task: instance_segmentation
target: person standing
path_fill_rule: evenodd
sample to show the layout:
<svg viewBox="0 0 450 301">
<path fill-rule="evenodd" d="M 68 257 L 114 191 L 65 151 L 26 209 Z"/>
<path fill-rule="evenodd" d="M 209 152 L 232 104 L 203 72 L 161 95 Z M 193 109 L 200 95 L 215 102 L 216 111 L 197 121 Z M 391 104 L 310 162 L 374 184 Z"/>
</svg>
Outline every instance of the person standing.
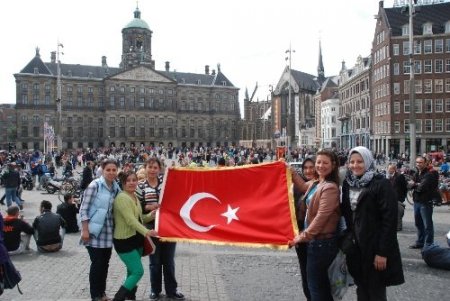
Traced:
<svg viewBox="0 0 450 301">
<path fill-rule="evenodd" d="M 159 300 L 162 289 L 162 276 L 164 273 L 164 281 L 166 294 L 168 298 L 173 299 L 184 300 L 184 295 L 177 291 L 177 282 L 175 276 L 175 262 L 174 260 L 176 247 L 176 243 L 172 242 L 163 242 L 156 238 L 153 239 L 156 247 L 156 252 L 150 256 L 150 281 L 151 285 L 150 300 Z M 162 185 L 161 169 L 162 165 L 158 158 L 152 157 L 146 161 L 145 165 L 146 175 L 146 179 L 138 183 L 136 193 L 145 214 L 157 209 L 159 205 L 159 197 Z M 154 229 L 154 221 L 146 225 L 148 229 Z"/>
<path fill-rule="evenodd" d="M 415 160 L 417 171 L 412 180 L 408 181 L 409 187 L 413 189 L 414 213 L 415 225 L 417 229 L 417 238 L 414 244 L 409 247 L 412 249 L 422 249 L 426 245 L 431 245 L 434 241 L 434 227 L 432 218 L 433 210 L 433 199 L 439 197 L 438 187 L 439 183 L 439 178 L 437 172 L 431 171 L 430 172 L 427 160 L 422 156 L 417 156 Z"/>
<path fill-rule="evenodd" d="M 85 190 L 92 181 L 94 177 L 93 178 L 94 174 L 93 169 L 94 163 L 91 161 L 87 161 L 87 163 L 83 170 L 81 178 L 80 188 L 83 190 Z"/>
<path fill-rule="evenodd" d="M 396 231 L 398 206 L 396 197 L 392 187 L 388 180 L 380 174 L 376 174 L 374 160 L 370 150 L 361 145 L 350 150 L 347 174 L 342 189 L 342 212 L 346 223 L 348 236 L 353 243 L 343 250 L 346 255 L 347 265 L 350 273 L 353 277 L 357 288 L 357 301 L 364 301 L 387 300 L 386 291 L 387 286 L 404 284 L 404 278 L 401 259 Z"/>
<path fill-rule="evenodd" d="M 311 299 L 313 301 L 333 301 L 330 284 L 328 276 L 328 269 L 338 252 L 337 237 L 338 224 L 341 216 L 340 211 L 339 186 L 339 164 L 337 156 L 334 152 L 327 150 L 322 150 L 317 153 L 315 164 L 315 168 L 318 175 L 318 180 L 310 184 L 305 194 L 305 202 L 301 203 L 300 218 L 304 220 L 304 229 L 294 239 L 290 244 L 291 246 L 300 243 L 307 243 L 307 260 L 306 267 L 307 281 Z M 298 175 L 294 172 L 293 177 L 294 186 L 296 184 L 301 191 L 303 185 L 297 185 L 302 181 Z"/>
<path fill-rule="evenodd" d="M 407 193 L 407 182 L 403 174 L 402 174 L 397 171 L 397 167 L 395 163 L 390 163 L 388 166 L 386 176 L 389 180 L 392 186 L 395 193 L 398 204 L 398 212 L 397 227 L 397 231 L 402 231 L 402 219 L 404 215 L 405 206 L 404 204 Z"/>
<path fill-rule="evenodd" d="M 35 218 L 34 223 L 33 221 L 34 235 L 38 251 L 43 253 L 50 252 L 57 252 L 62 248 L 63 244 L 64 237 L 66 224 L 63 218 L 59 214 L 51 213 L 52 205 L 48 200 L 43 200 L 40 206 L 40 210 L 41 214 Z"/>
<path fill-rule="evenodd" d="M 6 172 L 2 175 L 2 179 L 5 187 L 5 194 L 7 207 L 11 207 L 13 200 L 21 210 L 23 209 L 21 201 L 18 195 L 18 190 L 21 183 L 20 175 L 16 168 L 16 163 L 12 162 L 8 163 Z"/>
<path fill-rule="evenodd" d="M 81 236 L 81 242 L 87 249 L 91 262 L 89 275 L 90 293 L 92 301 L 104 301 L 111 300 L 105 295 L 106 287 L 106 283 L 113 242 L 113 202 L 120 189 L 116 181 L 118 166 L 117 160 L 107 159 L 101 163 L 103 173 L 101 177 L 91 182 L 84 192 L 83 197 L 83 201 L 80 207 L 80 218 L 82 227 Z"/>
<path fill-rule="evenodd" d="M 304 294 L 307 300 L 311 300 L 307 279 L 307 243 L 299 243 L 295 246 L 295 250 L 298 258 L 300 270 L 302 281 L 302 286 Z M 302 173 L 301 176 L 305 182 L 311 181 L 312 184 L 316 179 L 317 181 L 318 176 L 315 170 L 315 160 L 311 158 L 307 158 L 303 161 L 301 169 Z M 294 197 L 296 208 L 297 223 L 299 231 L 304 230 L 305 221 L 301 217 L 300 211 L 301 209 L 301 204 L 306 201 L 304 197 L 304 193 L 300 191 L 294 186 Z"/>
<path fill-rule="evenodd" d="M 147 223 L 154 220 L 156 210 L 150 212 L 150 213 L 143 215 L 141 206 L 135 194 L 138 181 L 136 173 L 132 170 L 128 170 L 119 175 L 119 179 L 123 187 L 123 191 L 119 193 L 115 199 L 113 207 L 114 219 L 115 226 L 114 229 L 113 241 L 114 247 L 119 257 L 126 266 L 127 276 L 123 284 L 115 295 L 113 301 L 134 300 L 136 299 L 137 284 L 144 274 L 141 258 L 143 250 L 144 239 L 148 239 L 151 236 L 156 236 L 156 231 L 147 229 L 141 222 Z"/>
</svg>

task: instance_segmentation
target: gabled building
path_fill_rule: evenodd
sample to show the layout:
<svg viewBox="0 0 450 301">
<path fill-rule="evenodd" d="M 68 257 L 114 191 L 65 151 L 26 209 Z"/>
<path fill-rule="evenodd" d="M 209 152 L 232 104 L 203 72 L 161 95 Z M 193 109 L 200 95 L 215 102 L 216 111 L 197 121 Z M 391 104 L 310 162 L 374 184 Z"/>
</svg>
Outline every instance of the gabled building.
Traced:
<svg viewBox="0 0 450 301">
<path fill-rule="evenodd" d="M 43 127 L 45 121 L 51 126 L 57 127 L 57 111 L 58 88 L 61 88 L 62 122 L 62 149 L 110 146 L 124 147 L 160 145 L 178 147 L 210 146 L 236 144 L 239 140 L 239 129 L 240 115 L 238 94 L 239 90 L 223 73 L 220 66 L 210 72 L 210 68 L 206 64 L 204 74 L 201 74 L 171 70 L 169 61 L 165 63 L 165 70 L 155 70 L 155 61 L 152 55 L 152 32 L 146 22 L 141 19 L 141 13 L 137 7 L 133 18 L 122 30 L 122 51 L 120 67 L 108 67 L 107 57 L 102 56 L 99 66 L 59 63 L 56 52 L 51 52 L 50 61 L 44 62 L 38 48 L 34 57 L 19 73 L 14 74 L 16 82 L 16 101 L 18 138 L 17 149 L 43 149 Z M 58 86 L 58 68 L 60 68 L 61 80 L 62 85 Z"/>
<path fill-rule="evenodd" d="M 414 43 L 412 51 L 414 65 L 410 66 L 409 24 L 408 11 L 403 7 L 384 8 L 384 2 L 380 1 L 371 53 L 372 59 L 371 77 L 373 110 L 373 149 L 377 152 L 383 152 L 389 154 L 409 153 L 409 136 L 410 110 L 414 108 L 416 113 L 415 119 L 416 129 L 416 149 L 418 154 L 443 148 L 447 150 L 450 146 L 450 71 L 450 2 L 416 6 L 417 10 L 413 19 L 413 31 Z M 409 90 L 409 81 L 411 68 L 413 68 L 415 80 L 413 92 Z M 410 91 L 415 93 L 415 105 L 410 104 Z"/>
</svg>

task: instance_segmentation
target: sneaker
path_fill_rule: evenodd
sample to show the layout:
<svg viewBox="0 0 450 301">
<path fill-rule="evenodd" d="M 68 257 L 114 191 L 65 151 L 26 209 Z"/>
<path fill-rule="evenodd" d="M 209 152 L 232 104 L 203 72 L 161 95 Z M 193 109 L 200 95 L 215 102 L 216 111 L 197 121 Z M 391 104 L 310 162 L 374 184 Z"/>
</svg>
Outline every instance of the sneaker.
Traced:
<svg viewBox="0 0 450 301">
<path fill-rule="evenodd" d="M 151 292 L 150 296 L 150 300 L 159 300 L 160 295 L 157 293 Z"/>
<path fill-rule="evenodd" d="M 422 249 L 423 247 L 423 245 L 417 244 L 412 244 L 414 245 L 410 245 L 409 248 L 410 249 Z"/>
<path fill-rule="evenodd" d="M 180 300 L 184 300 L 185 298 L 183 294 L 179 292 L 175 292 L 174 294 L 167 295 L 167 298 L 172 299 Z"/>
</svg>

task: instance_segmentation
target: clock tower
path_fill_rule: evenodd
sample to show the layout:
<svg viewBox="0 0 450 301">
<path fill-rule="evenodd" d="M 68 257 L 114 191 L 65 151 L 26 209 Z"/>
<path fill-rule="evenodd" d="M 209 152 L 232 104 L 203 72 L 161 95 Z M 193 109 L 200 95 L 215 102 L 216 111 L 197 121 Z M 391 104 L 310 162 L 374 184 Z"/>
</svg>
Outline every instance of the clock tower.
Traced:
<svg viewBox="0 0 450 301">
<path fill-rule="evenodd" d="M 120 65 L 121 69 L 127 69 L 135 67 L 139 65 L 144 64 L 154 68 L 155 64 L 154 60 L 152 60 L 151 47 L 152 32 L 146 22 L 141 19 L 141 13 L 138 6 L 134 12 L 134 19 L 125 26 L 122 30 L 122 59 Z"/>
</svg>

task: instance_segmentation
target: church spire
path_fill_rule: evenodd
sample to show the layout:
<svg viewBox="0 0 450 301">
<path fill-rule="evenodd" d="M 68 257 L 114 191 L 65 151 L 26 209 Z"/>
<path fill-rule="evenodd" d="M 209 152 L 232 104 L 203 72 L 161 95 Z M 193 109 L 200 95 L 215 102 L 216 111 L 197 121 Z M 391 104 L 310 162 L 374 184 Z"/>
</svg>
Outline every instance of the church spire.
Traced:
<svg viewBox="0 0 450 301">
<path fill-rule="evenodd" d="M 317 69 L 318 73 L 318 80 L 321 84 L 322 83 L 325 81 L 325 76 L 323 63 L 322 54 L 321 44 L 321 40 L 319 40 L 319 60 Z"/>
</svg>

